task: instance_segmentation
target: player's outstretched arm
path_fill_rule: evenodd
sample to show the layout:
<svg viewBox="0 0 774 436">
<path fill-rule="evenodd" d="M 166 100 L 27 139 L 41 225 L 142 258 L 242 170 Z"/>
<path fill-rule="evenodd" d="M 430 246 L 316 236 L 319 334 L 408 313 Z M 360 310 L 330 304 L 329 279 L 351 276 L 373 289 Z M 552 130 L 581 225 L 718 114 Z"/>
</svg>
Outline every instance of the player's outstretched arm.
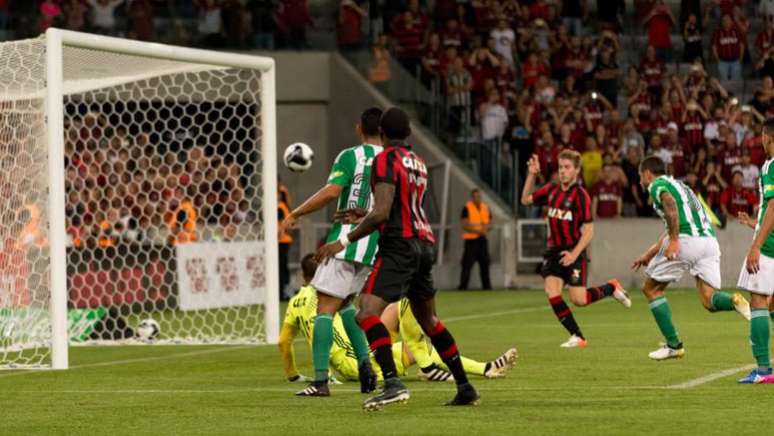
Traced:
<svg viewBox="0 0 774 436">
<path fill-rule="evenodd" d="M 754 274 L 758 272 L 760 268 L 759 264 L 760 260 L 760 250 L 766 240 L 774 229 L 774 198 L 772 198 L 767 200 L 767 208 L 759 229 L 748 252 L 746 260 L 746 269 L 750 274 Z"/>
<path fill-rule="evenodd" d="M 281 234 L 292 227 L 298 219 L 325 207 L 329 203 L 337 199 L 343 189 L 342 186 L 335 184 L 328 184 L 319 190 L 291 212 L 278 226 L 278 230 Z"/>
<path fill-rule="evenodd" d="M 342 235 L 338 241 L 334 241 L 321 247 L 315 255 L 315 259 L 318 263 L 334 255 L 344 249 L 348 245 L 372 233 L 378 229 L 379 225 L 388 220 L 393 201 L 395 191 L 395 187 L 392 183 L 381 182 L 374 185 L 374 207 L 363 219 L 354 230 L 347 235 Z"/>
<path fill-rule="evenodd" d="M 643 267 L 648 265 L 653 257 L 657 254 L 664 240 L 667 236 L 667 233 L 662 233 L 657 242 L 650 246 L 645 252 L 645 253 L 635 260 L 632 265 L 632 269 L 636 271 Z"/>
</svg>

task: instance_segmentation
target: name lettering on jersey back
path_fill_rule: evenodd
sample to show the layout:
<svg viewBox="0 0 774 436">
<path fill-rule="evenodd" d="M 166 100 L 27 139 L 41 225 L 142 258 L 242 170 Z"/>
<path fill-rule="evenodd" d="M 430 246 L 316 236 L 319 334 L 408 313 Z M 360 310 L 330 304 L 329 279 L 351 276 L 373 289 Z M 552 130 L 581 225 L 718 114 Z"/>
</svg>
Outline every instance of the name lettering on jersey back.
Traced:
<svg viewBox="0 0 774 436">
<path fill-rule="evenodd" d="M 420 174 L 425 175 L 427 174 L 427 169 L 426 165 L 421 160 L 415 159 L 410 156 L 406 156 L 402 158 L 402 163 L 405 168 L 414 170 L 419 172 Z"/>
<path fill-rule="evenodd" d="M 563 209 L 555 208 L 548 208 L 548 218 L 558 219 L 565 221 L 573 221 L 573 215 L 572 211 Z"/>
</svg>

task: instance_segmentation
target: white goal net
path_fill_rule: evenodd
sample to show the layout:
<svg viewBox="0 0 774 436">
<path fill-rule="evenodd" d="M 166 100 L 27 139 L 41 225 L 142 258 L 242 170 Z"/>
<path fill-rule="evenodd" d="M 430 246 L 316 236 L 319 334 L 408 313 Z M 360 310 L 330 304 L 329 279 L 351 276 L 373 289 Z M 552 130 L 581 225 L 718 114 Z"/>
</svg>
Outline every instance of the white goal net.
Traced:
<svg viewBox="0 0 774 436">
<path fill-rule="evenodd" d="M 42 38 L 0 44 L 0 213 L 0 367 L 67 367 L 67 344 L 153 343 L 158 344 L 228 344 L 275 342 L 278 322 L 276 247 L 276 190 L 273 63 L 267 59 L 170 47 L 54 30 Z M 158 337 L 139 337 L 136 326 L 147 318 L 159 323 Z"/>
</svg>

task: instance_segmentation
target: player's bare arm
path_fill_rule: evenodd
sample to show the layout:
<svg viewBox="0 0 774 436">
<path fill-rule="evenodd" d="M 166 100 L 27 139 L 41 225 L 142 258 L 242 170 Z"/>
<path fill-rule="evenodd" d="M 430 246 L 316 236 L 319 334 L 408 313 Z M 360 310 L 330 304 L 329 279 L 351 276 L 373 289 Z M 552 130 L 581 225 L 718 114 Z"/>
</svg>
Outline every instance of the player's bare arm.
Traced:
<svg viewBox="0 0 774 436">
<path fill-rule="evenodd" d="M 746 260 L 746 269 L 750 274 L 754 274 L 758 272 L 760 268 L 760 251 L 764 242 L 774 229 L 774 199 L 770 199 L 759 230 L 756 235 L 748 252 Z"/>
<path fill-rule="evenodd" d="M 537 177 L 540 172 L 540 165 L 538 155 L 533 155 L 528 162 L 528 174 L 526 178 L 521 199 L 522 206 L 529 206 L 533 204 L 533 199 L 532 192 L 533 192 Z"/>
<path fill-rule="evenodd" d="M 368 213 L 368 210 L 364 208 L 349 208 L 347 209 L 340 209 L 335 212 L 334 217 L 334 221 L 339 223 L 346 224 L 359 224 Z"/>
<path fill-rule="evenodd" d="M 278 232 L 281 234 L 293 227 L 298 219 L 309 214 L 321 209 L 331 202 L 336 200 L 343 190 L 342 186 L 335 184 L 327 184 L 291 212 L 278 226 Z"/>
<path fill-rule="evenodd" d="M 562 257 L 560 263 L 564 266 L 571 266 L 590 244 L 594 234 L 594 227 L 593 223 L 584 223 L 581 228 L 581 237 L 578 243 L 572 251 L 563 251 L 561 254 Z"/>
<path fill-rule="evenodd" d="M 394 197 L 395 189 L 393 184 L 383 182 L 375 184 L 374 191 L 374 208 L 363 219 L 353 231 L 343 237 L 348 239 L 349 243 L 354 242 L 370 234 L 378 229 L 378 226 L 388 220 Z M 341 241 L 335 241 L 321 247 L 317 252 L 315 256 L 315 261 L 320 262 L 334 255 L 346 247 Z"/>
<path fill-rule="evenodd" d="M 657 242 L 650 246 L 645 252 L 645 253 L 635 260 L 632 265 L 632 269 L 636 271 L 643 267 L 647 266 L 649 264 L 653 257 L 655 257 L 659 250 L 664 240 L 667 236 L 667 233 L 663 233 L 659 238 Z"/>
<path fill-rule="evenodd" d="M 679 252 L 679 214 L 677 209 L 677 205 L 673 197 L 667 192 L 663 192 L 660 197 L 663 209 L 665 219 L 667 226 L 667 234 L 669 238 L 669 242 L 664 255 L 669 259 L 676 259 Z"/>
</svg>

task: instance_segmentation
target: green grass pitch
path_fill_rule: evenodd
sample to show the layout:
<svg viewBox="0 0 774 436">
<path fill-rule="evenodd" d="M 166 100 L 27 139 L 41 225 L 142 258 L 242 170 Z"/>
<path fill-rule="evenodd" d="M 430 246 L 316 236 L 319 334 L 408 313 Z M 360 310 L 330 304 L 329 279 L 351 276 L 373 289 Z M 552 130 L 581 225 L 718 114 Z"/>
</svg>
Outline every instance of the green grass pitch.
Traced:
<svg viewBox="0 0 774 436">
<path fill-rule="evenodd" d="M 651 362 L 646 355 L 657 347 L 660 337 L 643 297 L 636 295 L 630 311 L 611 300 L 573 310 L 590 344 L 586 349 L 560 349 L 557 345 L 568 337 L 548 307 L 544 294 L 538 291 L 439 293 L 438 310 L 465 355 L 482 360 L 492 359 L 511 346 L 517 346 L 521 358 L 508 378 L 501 380 L 472 379 L 483 398 L 478 407 L 450 408 L 440 406 L 453 395 L 453 384 L 417 382 L 414 368 L 406 380 L 413 396 L 406 405 L 393 405 L 378 413 L 363 413 L 359 407 L 364 397 L 354 382 L 332 388 L 332 398 L 295 398 L 292 393 L 304 385 L 286 382 L 275 346 L 242 347 L 184 346 L 71 348 L 71 369 L 67 371 L 30 371 L 0 372 L 1 434 L 126 434 L 130 435 L 251 434 L 262 435 L 285 434 L 496 434 L 650 434 L 766 434 L 771 432 L 774 385 L 738 386 L 735 380 L 751 362 L 747 323 L 734 313 L 709 314 L 701 306 L 695 291 L 668 291 L 676 325 L 686 345 L 687 355 L 680 361 Z M 305 343 L 296 342 L 296 357 L 303 374 L 311 375 L 311 357 Z"/>
</svg>

